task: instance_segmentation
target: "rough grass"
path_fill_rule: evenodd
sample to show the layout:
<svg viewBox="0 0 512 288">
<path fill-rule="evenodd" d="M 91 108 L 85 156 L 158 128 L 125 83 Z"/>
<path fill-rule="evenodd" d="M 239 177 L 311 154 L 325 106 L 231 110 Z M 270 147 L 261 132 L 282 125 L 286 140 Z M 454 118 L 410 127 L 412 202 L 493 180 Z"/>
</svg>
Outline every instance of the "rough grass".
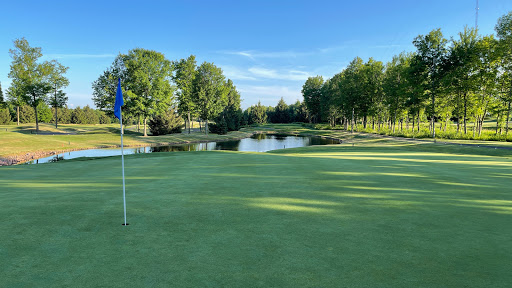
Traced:
<svg viewBox="0 0 512 288">
<path fill-rule="evenodd" d="M 120 157 L 33 165 L 0 167 L 0 212 L 2 236 L 0 240 L 0 263 L 1 287 L 61 287 L 80 286 L 139 287 L 143 286 L 178 287 L 508 287 L 512 281 L 512 247 L 511 242 L 512 196 L 510 190 L 512 160 L 502 156 L 481 155 L 482 148 L 466 147 L 456 151 L 442 145 L 381 142 L 362 141 L 338 146 L 313 147 L 276 151 L 272 153 L 245 153 L 216 151 L 142 154 L 126 156 L 128 227 L 121 226 L 123 218 Z"/>
</svg>

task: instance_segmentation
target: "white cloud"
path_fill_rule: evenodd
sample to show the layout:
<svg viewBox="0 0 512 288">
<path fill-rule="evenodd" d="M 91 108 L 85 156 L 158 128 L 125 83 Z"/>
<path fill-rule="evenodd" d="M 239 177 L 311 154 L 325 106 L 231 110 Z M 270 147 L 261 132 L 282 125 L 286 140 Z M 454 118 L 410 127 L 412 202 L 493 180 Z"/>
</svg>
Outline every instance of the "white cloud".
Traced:
<svg viewBox="0 0 512 288">
<path fill-rule="evenodd" d="M 318 51 L 325 54 L 325 53 L 329 53 L 334 52 L 345 49 L 348 47 L 345 45 L 341 45 L 343 46 L 334 46 L 323 48 L 319 48 Z"/>
<path fill-rule="evenodd" d="M 296 70 L 279 71 L 272 69 L 268 69 L 260 67 L 252 67 L 247 70 L 255 76 L 268 79 L 282 80 L 297 81 L 303 81 L 307 80 L 307 78 L 311 76 L 308 72 Z"/>
<path fill-rule="evenodd" d="M 232 80 L 257 80 L 256 78 L 252 76 L 246 71 L 233 66 L 225 65 L 227 66 L 221 66 L 224 73 L 226 77 Z"/>
<path fill-rule="evenodd" d="M 303 56 L 307 56 L 315 53 L 314 51 L 308 52 L 299 52 L 288 50 L 290 51 L 268 51 L 266 52 L 250 50 L 244 51 L 220 51 L 219 53 L 231 55 L 237 55 L 247 57 L 253 60 L 257 58 L 295 58 Z"/>
</svg>

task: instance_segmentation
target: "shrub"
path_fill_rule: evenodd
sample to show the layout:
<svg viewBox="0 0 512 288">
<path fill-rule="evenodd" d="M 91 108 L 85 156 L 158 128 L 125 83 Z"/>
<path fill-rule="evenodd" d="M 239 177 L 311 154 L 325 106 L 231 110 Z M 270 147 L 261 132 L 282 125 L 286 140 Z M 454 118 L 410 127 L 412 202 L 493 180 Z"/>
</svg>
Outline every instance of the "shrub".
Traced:
<svg viewBox="0 0 512 288">
<path fill-rule="evenodd" d="M 154 116 L 153 118 L 149 120 L 148 126 L 153 136 L 163 135 L 175 133 L 181 133 L 181 128 L 184 122 L 182 118 L 178 115 L 174 109 L 171 110 L 166 112 L 162 114 Z"/>
<path fill-rule="evenodd" d="M 33 107 L 32 107 L 28 105 L 24 105 L 20 107 L 19 112 L 19 117 L 20 123 L 35 123 L 35 113 Z"/>
<path fill-rule="evenodd" d="M 0 124 L 10 124 L 12 120 L 8 109 L 6 108 L 2 109 L 0 109 Z"/>
<path fill-rule="evenodd" d="M 227 134 L 228 130 L 228 126 L 224 118 L 222 116 L 214 125 L 213 123 L 208 125 L 209 129 L 209 130 L 211 133 L 215 133 L 221 135 Z"/>
</svg>

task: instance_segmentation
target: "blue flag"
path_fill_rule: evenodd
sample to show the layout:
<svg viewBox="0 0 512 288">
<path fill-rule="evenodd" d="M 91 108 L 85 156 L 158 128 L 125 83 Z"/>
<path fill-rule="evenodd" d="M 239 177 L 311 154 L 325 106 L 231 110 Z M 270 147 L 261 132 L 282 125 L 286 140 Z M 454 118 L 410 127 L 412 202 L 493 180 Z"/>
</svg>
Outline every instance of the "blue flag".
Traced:
<svg viewBox="0 0 512 288">
<path fill-rule="evenodd" d="M 123 97 L 122 93 L 121 84 L 120 78 L 118 78 L 118 85 L 116 95 L 114 111 L 115 116 L 119 119 L 120 119 L 121 115 L 121 106 L 123 106 Z"/>
</svg>

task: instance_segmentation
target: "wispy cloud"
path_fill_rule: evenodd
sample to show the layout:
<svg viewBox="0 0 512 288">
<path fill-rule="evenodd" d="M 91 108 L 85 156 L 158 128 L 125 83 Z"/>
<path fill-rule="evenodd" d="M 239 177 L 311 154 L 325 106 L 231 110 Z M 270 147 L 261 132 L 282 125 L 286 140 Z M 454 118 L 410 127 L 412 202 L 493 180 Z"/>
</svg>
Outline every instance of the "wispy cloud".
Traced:
<svg viewBox="0 0 512 288">
<path fill-rule="evenodd" d="M 234 55 L 243 56 L 255 60 L 259 58 L 295 58 L 303 56 L 307 56 L 315 53 L 315 51 L 307 52 L 298 52 L 290 50 L 288 51 L 261 51 L 248 50 L 244 51 L 220 51 L 219 53 L 230 55 Z"/>
<path fill-rule="evenodd" d="M 295 70 L 280 71 L 272 69 L 268 69 L 260 67 L 252 67 L 247 70 L 254 76 L 269 79 L 279 80 L 300 81 L 304 81 L 311 76 L 308 72 L 303 71 Z"/>
<path fill-rule="evenodd" d="M 222 54 L 243 56 L 249 58 L 253 60 L 265 58 L 296 58 L 318 54 L 326 54 L 340 51 L 350 47 L 354 41 L 348 41 L 350 42 L 343 45 L 333 46 L 322 48 L 314 48 L 309 51 L 295 51 L 291 50 L 281 51 L 258 51 L 254 50 L 234 51 L 218 51 Z"/>
<path fill-rule="evenodd" d="M 317 50 L 324 54 L 335 52 L 348 48 L 348 46 L 344 45 L 340 45 L 342 46 L 334 46 L 322 48 L 320 48 Z"/>
<path fill-rule="evenodd" d="M 81 59 L 100 58 L 113 58 L 117 56 L 114 54 L 47 54 L 45 55 L 47 58 L 62 59 Z"/>
<path fill-rule="evenodd" d="M 222 65 L 224 66 L 221 66 L 223 71 L 227 78 L 231 79 L 232 80 L 249 80 L 253 81 L 258 79 L 251 75 L 248 71 L 232 66 L 226 65 Z"/>
</svg>

